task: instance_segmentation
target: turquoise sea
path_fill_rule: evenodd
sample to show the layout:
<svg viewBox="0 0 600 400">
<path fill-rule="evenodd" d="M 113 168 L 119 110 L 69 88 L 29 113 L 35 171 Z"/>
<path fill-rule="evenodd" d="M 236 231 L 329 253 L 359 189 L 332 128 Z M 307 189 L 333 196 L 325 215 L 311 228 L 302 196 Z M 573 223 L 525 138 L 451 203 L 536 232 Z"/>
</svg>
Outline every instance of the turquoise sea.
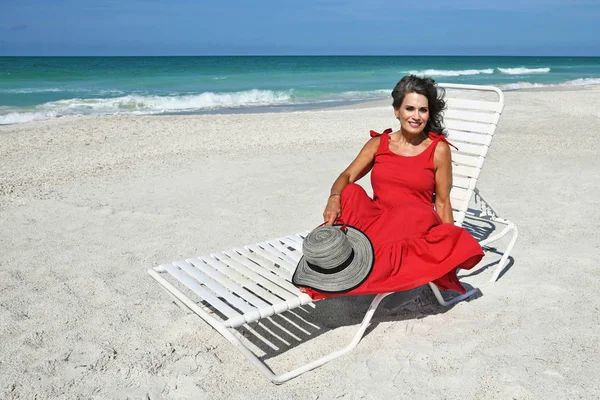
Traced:
<svg viewBox="0 0 600 400">
<path fill-rule="evenodd" d="M 572 86 L 600 84 L 600 57 L 523 57 L 393 56 L 244 56 L 220 57 L 205 56 L 201 57 L 0 57 L 0 125 L 72 115 L 153 114 L 276 111 L 310 108 L 389 98 L 391 89 L 403 75 L 413 74 L 430 76 L 440 82 L 496 85 L 505 90 L 552 86 Z"/>
</svg>

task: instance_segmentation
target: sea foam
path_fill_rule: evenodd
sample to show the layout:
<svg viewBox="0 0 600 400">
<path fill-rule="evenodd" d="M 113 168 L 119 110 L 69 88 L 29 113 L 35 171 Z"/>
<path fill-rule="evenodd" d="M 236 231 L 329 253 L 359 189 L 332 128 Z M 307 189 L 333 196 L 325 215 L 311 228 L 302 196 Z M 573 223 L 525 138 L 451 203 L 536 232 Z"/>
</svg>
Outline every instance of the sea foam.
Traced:
<svg viewBox="0 0 600 400">
<path fill-rule="evenodd" d="M 54 112 L 10 112 L 6 114 L 0 115 L 0 125 L 15 124 L 29 122 L 38 120 L 42 120 L 51 119 L 57 117 L 57 114 Z"/>
<path fill-rule="evenodd" d="M 63 91 L 62 89 L 58 88 L 22 88 L 20 89 L 0 89 L 0 93 L 17 94 L 23 94 L 42 93 L 55 92 L 59 92 Z"/>
<path fill-rule="evenodd" d="M 408 71 L 406 72 L 413 75 L 422 76 L 449 76 L 447 77 L 456 76 L 478 75 L 481 74 L 494 74 L 494 68 L 487 68 L 485 69 L 476 69 L 454 70 L 440 70 L 436 69 L 414 70 Z"/>
<path fill-rule="evenodd" d="M 168 96 L 152 96 L 130 95 L 112 98 L 88 99 L 69 99 L 46 103 L 40 106 L 46 109 L 56 109 L 70 114 L 77 113 L 126 113 L 134 111 L 139 111 L 155 113 L 172 112 L 181 112 L 199 110 L 211 110 L 223 108 L 236 108 L 250 106 L 272 105 L 284 103 L 290 101 L 290 94 L 286 92 L 276 92 L 265 90 L 251 90 L 242 92 L 220 93 L 207 92 L 199 94 Z"/>
<path fill-rule="evenodd" d="M 415 70 L 405 71 L 405 73 L 421 76 L 455 77 L 460 76 L 479 75 L 483 74 L 490 75 L 496 73 L 512 75 L 542 74 L 551 72 L 551 68 L 547 67 L 539 68 L 525 68 L 521 67 L 509 68 L 498 68 L 473 69 L 453 70 L 435 69 Z"/>
<path fill-rule="evenodd" d="M 302 95 L 293 90 L 281 91 L 259 90 L 255 89 L 246 91 L 218 93 L 208 92 L 197 94 L 186 94 L 174 92 L 167 96 L 132 94 L 124 96 L 81 99 L 75 98 L 49 102 L 30 108 L 23 108 L 0 106 L 0 124 L 15 124 L 67 116 L 90 115 L 143 115 L 168 113 L 207 112 L 226 109 L 242 109 L 247 107 L 300 106 L 308 104 L 323 105 L 339 102 L 365 101 L 385 98 L 389 97 L 389 89 L 381 89 L 361 91 L 347 91 L 335 94 L 330 93 L 322 96 Z M 581 78 L 560 83 L 545 84 L 522 81 L 498 85 L 504 90 L 552 87 L 567 87 L 593 85 L 600 85 L 600 78 Z"/>
<path fill-rule="evenodd" d="M 545 67 L 543 68 L 497 68 L 500 73 L 512 75 L 517 75 L 538 74 L 549 73 L 551 70 L 551 68 Z"/>
<path fill-rule="evenodd" d="M 366 91 L 349 91 L 323 97 L 304 97 L 294 96 L 293 90 L 281 91 L 259 90 L 255 89 L 246 91 L 221 93 L 207 92 L 199 94 L 183 94 L 174 92 L 167 96 L 153 96 L 131 95 L 109 98 L 74 98 L 49 102 L 39 105 L 33 109 L 26 110 L 13 108 L 0 109 L 0 124 L 12 124 L 72 115 L 145 115 L 169 113 L 205 112 L 227 109 L 240 109 L 250 107 L 260 107 L 315 104 L 326 104 L 336 102 L 361 101 L 380 99 L 389 95 L 389 89 L 381 89 Z"/>
<path fill-rule="evenodd" d="M 0 111 L 0 124 L 11 124 L 70 115 L 131 115 L 207 111 L 230 108 L 236 108 L 287 104 L 291 102 L 291 91 L 281 92 L 254 89 L 240 92 L 219 93 L 207 92 L 199 94 L 170 96 L 150 96 L 132 95 L 110 98 L 93 98 L 89 99 L 75 98 L 44 103 L 31 110 L 17 110 L 13 109 Z"/>
<path fill-rule="evenodd" d="M 498 87 L 503 90 L 513 90 L 533 88 L 558 87 L 567 87 L 595 85 L 600 85 L 600 79 L 596 78 L 582 78 L 578 79 L 567 81 L 557 84 L 545 84 L 526 82 L 519 82 L 501 85 Z"/>
</svg>

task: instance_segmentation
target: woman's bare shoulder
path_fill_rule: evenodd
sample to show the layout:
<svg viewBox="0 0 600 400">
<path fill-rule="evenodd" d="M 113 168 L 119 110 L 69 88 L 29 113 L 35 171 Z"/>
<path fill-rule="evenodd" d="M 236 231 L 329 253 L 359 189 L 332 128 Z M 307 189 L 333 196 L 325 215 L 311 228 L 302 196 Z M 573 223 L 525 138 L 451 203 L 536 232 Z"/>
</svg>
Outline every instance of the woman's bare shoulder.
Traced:
<svg viewBox="0 0 600 400">
<path fill-rule="evenodd" d="M 381 136 L 374 136 L 376 137 L 371 137 L 365 144 L 363 148 L 363 149 L 375 152 L 378 148 L 381 140 Z"/>
<path fill-rule="evenodd" d="M 451 150 L 449 145 L 445 142 L 440 140 L 436 145 L 434 152 L 434 162 L 436 166 L 444 164 L 451 164 Z"/>
<path fill-rule="evenodd" d="M 451 154 L 450 146 L 445 142 L 440 140 L 437 144 L 435 150 L 435 154 L 438 155 L 442 156 L 446 156 Z"/>
</svg>

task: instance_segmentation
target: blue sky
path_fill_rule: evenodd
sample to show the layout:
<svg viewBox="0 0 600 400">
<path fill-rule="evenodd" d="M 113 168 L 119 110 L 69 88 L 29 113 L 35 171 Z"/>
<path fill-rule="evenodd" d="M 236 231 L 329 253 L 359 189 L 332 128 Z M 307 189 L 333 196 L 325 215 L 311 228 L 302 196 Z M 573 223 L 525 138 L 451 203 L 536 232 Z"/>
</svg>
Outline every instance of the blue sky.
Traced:
<svg viewBox="0 0 600 400">
<path fill-rule="evenodd" d="M 286 55 L 290 54 L 309 55 L 600 55 L 600 0 L 433 0 L 425 1 L 379 0 L 219 0 L 0 0 L 0 55 Z"/>
</svg>

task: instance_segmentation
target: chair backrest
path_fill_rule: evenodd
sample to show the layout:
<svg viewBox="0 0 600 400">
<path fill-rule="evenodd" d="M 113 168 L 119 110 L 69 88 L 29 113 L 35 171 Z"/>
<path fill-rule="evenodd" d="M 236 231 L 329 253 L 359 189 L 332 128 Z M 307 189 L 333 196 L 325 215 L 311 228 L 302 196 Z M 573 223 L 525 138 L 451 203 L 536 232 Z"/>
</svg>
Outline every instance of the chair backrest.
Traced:
<svg viewBox="0 0 600 400">
<path fill-rule="evenodd" d="M 463 222 L 471 200 L 486 156 L 504 106 L 504 96 L 501 90 L 492 86 L 453 84 L 438 84 L 446 90 L 446 98 L 448 107 L 444 114 L 444 122 L 448 139 L 459 149 L 452 149 L 453 173 L 453 186 L 451 190 L 451 200 L 454 212 L 455 224 L 460 226 Z M 490 101 L 489 96 L 497 99 Z"/>
</svg>

